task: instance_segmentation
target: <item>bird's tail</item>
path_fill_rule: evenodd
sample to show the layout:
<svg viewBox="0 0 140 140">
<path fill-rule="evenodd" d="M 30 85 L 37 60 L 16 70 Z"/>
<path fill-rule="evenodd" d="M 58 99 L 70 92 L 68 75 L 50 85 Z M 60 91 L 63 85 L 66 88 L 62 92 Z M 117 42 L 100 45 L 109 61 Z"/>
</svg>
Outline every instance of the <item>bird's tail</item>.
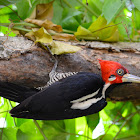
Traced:
<svg viewBox="0 0 140 140">
<path fill-rule="evenodd" d="M 19 103 L 26 99 L 27 98 L 37 93 L 39 90 L 34 88 L 30 88 L 22 86 L 17 85 L 12 83 L 4 82 L 0 82 L 0 96 L 8 99 L 12 101 L 19 102 Z"/>
</svg>

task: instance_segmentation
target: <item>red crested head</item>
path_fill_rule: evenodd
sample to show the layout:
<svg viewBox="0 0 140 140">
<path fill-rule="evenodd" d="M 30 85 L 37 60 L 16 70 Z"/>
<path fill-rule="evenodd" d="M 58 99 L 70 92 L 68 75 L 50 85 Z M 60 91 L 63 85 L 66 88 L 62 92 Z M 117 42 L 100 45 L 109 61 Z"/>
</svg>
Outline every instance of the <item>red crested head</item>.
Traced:
<svg viewBox="0 0 140 140">
<path fill-rule="evenodd" d="M 99 60 L 99 61 L 101 68 L 102 78 L 105 83 L 115 84 L 116 83 L 121 83 L 123 82 L 122 77 L 126 74 L 130 72 L 120 64 L 120 63 L 112 61 L 103 60 Z"/>
</svg>

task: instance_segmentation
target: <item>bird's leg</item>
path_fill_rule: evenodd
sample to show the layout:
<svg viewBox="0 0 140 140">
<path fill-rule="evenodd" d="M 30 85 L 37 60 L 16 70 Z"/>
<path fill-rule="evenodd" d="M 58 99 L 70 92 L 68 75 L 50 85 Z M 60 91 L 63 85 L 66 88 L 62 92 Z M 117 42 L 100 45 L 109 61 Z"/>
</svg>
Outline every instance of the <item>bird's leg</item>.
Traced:
<svg viewBox="0 0 140 140">
<path fill-rule="evenodd" d="M 46 47 L 51 55 L 55 62 L 53 67 L 50 73 L 53 73 L 56 72 L 57 67 L 58 65 L 58 61 L 56 57 L 58 56 L 55 57 L 52 53 L 49 47 L 48 46 L 47 44 Z M 49 73 L 49 78 L 50 76 L 50 75 Z"/>
<path fill-rule="evenodd" d="M 47 46 L 49 45 L 42 46 L 45 48 L 46 47 L 49 52 L 54 60 L 55 62 L 53 67 L 50 73 L 49 72 L 49 77 L 50 79 L 44 87 L 39 87 L 38 89 L 42 90 L 43 89 L 49 86 L 57 81 L 58 81 L 64 78 L 68 77 L 72 75 L 77 74 L 77 72 L 68 72 L 62 73 L 56 72 L 56 71 L 58 64 L 57 56 L 54 56 L 51 51 L 49 47 Z"/>
</svg>

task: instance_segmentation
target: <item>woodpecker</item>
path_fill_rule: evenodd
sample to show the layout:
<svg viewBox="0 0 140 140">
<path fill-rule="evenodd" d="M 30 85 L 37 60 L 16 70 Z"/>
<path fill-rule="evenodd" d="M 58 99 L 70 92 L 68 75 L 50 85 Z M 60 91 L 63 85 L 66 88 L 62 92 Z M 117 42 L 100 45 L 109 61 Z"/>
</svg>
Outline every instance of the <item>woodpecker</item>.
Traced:
<svg viewBox="0 0 140 140">
<path fill-rule="evenodd" d="M 15 84 L 9 83 L 0 82 L 0 96 L 4 97 L 8 99 L 20 103 L 10 111 L 12 117 L 32 119 L 39 120 L 55 120 L 70 119 L 84 116 L 96 113 L 103 109 L 107 105 L 106 98 L 107 96 L 114 87 L 119 84 L 132 82 L 136 83 L 140 83 L 140 77 L 135 76 L 130 74 L 128 70 L 119 63 L 118 62 L 103 60 L 99 60 L 102 76 L 93 73 L 87 72 L 83 72 L 67 73 L 59 75 L 56 72 L 55 75 L 51 80 L 48 86 L 41 90 L 20 86 Z"/>
</svg>

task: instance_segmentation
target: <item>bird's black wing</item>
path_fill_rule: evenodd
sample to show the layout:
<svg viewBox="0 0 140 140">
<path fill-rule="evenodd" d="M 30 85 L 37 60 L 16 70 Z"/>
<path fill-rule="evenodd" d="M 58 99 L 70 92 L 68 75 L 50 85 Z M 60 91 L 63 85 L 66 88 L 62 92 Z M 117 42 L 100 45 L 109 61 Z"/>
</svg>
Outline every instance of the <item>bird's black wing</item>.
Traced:
<svg viewBox="0 0 140 140">
<path fill-rule="evenodd" d="M 8 99 L 12 101 L 19 102 L 19 103 L 23 101 L 27 98 L 39 92 L 40 91 L 34 88 L 31 88 L 19 85 L 17 85 L 13 83 L 5 82 L 1 82 L 0 80 L 0 96 Z"/>
<path fill-rule="evenodd" d="M 26 118 L 45 120 L 50 120 L 67 119 L 74 118 L 91 114 L 98 112 L 106 106 L 106 102 L 104 98 L 102 98 L 101 89 L 102 88 L 104 83 L 103 82 L 100 76 L 95 74 L 82 72 L 77 74 L 61 80 L 53 84 L 44 90 L 43 90 L 36 94 L 28 98 L 16 107 L 12 109 L 10 113 L 11 113 L 13 117 Z M 97 93 L 93 94 L 98 91 L 99 97 L 98 97 Z M 80 108 L 76 108 L 76 105 L 80 106 L 78 107 Z M 95 96 L 88 96 L 92 94 Z M 82 105 L 85 104 L 85 107 Z"/>
</svg>

